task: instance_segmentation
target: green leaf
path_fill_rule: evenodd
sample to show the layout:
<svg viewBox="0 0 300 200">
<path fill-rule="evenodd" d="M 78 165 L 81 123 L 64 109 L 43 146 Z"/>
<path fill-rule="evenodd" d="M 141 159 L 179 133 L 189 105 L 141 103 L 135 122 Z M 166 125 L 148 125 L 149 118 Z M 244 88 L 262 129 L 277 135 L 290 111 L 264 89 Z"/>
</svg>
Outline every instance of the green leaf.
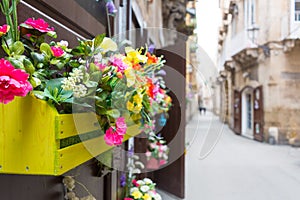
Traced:
<svg viewBox="0 0 300 200">
<path fill-rule="evenodd" d="M 22 69 L 25 70 L 25 68 L 22 61 L 19 60 L 11 57 L 6 58 L 9 60 L 14 67 L 18 69 Z"/>
<path fill-rule="evenodd" d="M 105 36 L 105 34 L 100 34 L 96 36 L 94 40 L 94 45 L 96 48 L 99 47 L 103 40 Z"/>
<path fill-rule="evenodd" d="M 27 72 L 32 75 L 35 71 L 35 69 L 33 65 L 30 60 L 25 58 L 23 61 L 24 66 L 26 71 Z"/>
<path fill-rule="evenodd" d="M 53 38 L 57 38 L 57 36 L 56 32 L 52 31 L 48 31 L 50 32 L 47 32 L 47 35 Z"/>
<path fill-rule="evenodd" d="M 44 54 L 49 58 L 53 57 L 52 56 L 52 51 L 50 45 L 49 45 L 46 43 L 42 43 L 40 46 L 40 51 Z"/>
<path fill-rule="evenodd" d="M 23 43 L 19 41 L 17 41 L 14 43 L 13 44 L 10 49 L 10 52 L 14 54 L 15 55 L 22 55 L 24 53 L 25 49 Z"/>
<path fill-rule="evenodd" d="M 45 60 L 45 55 L 43 54 L 38 53 L 34 52 L 31 52 L 31 55 L 34 61 L 34 65 L 37 65 L 39 63 L 44 63 L 46 59 Z"/>
<path fill-rule="evenodd" d="M 41 80 L 39 78 L 31 76 L 29 79 L 29 81 L 31 84 L 33 88 L 35 88 L 41 85 Z"/>
<path fill-rule="evenodd" d="M 41 91 L 34 90 L 33 93 L 37 98 L 42 99 L 44 100 L 45 98 L 44 93 L 45 92 Z"/>
<path fill-rule="evenodd" d="M 89 88 L 96 88 L 98 85 L 98 83 L 93 81 L 89 81 L 84 84 Z"/>
<path fill-rule="evenodd" d="M 50 64 L 55 65 L 56 65 L 61 61 L 59 59 L 53 58 L 55 59 L 51 59 Z"/>
<path fill-rule="evenodd" d="M 114 109 L 106 111 L 106 114 L 114 118 L 116 118 L 120 117 L 120 111 L 116 109 Z"/>
<path fill-rule="evenodd" d="M 5 42 L 4 41 L 3 39 L 2 42 L 2 47 L 5 52 L 9 57 L 10 55 L 10 51 Z"/>
<path fill-rule="evenodd" d="M 62 62 L 58 62 L 56 65 L 58 69 L 62 69 L 63 68 L 65 64 Z"/>
</svg>

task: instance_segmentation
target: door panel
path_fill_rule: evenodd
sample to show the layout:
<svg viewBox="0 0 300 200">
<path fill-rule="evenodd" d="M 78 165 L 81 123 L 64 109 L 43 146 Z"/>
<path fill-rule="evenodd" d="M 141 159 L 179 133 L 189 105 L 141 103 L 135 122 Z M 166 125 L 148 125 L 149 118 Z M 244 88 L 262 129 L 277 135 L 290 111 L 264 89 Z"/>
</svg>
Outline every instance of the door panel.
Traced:
<svg viewBox="0 0 300 200">
<path fill-rule="evenodd" d="M 239 135 L 241 134 L 241 92 L 240 92 L 237 90 L 235 90 L 234 93 L 234 102 L 233 107 L 234 115 L 233 113 L 234 121 L 234 132 Z"/>
<path fill-rule="evenodd" d="M 163 55 L 166 60 L 166 66 L 164 69 L 166 70 L 167 74 L 165 78 L 167 87 L 169 87 L 170 91 L 169 95 L 171 96 L 173 104 L 172 108 L 169 112 L 169 116 L 168 120 L 166 124 L 162 130 L 162 135 L 166 140 L 170 148 L 169 161 L 169 165 L 164 168 L 154 172 L 153 175 L 158 187 L 159 188 L 181 198 L 184 198 L 185 174 L 185 160 L 184 156 L 185 144 L 185 83 L 186 63 L 185 56 L 186 46 L 185 41 L 181 41 L 172 46 L 157 51 L 157 55 Z"/>
<path fill-rule="evenodd" d="M 254 134 L 254 139 L 262 142 L 264 140 L 263 135 L 264 118 L 263 105 L 263 90 L 262 86 L 258 86 L 260 87 L 255 88 L 253 93 L 254 99 L 253 103 L 254 113 L 254 117 L 253 122 L 254 130 L 253 136 Z"/>
</svg>

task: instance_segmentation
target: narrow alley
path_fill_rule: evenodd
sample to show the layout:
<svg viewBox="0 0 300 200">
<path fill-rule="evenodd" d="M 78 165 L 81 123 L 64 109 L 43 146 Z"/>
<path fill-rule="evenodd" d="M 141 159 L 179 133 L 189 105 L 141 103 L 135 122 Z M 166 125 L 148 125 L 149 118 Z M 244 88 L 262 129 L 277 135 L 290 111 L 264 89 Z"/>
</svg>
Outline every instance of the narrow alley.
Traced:
<svg viewBox="0 0 300 200">
<path fill-rule="evenodd" d="M 264 143 L 257 142 L 247 138 L 235 135 L 227 126 L 222 124 L 217 117 L 210 113 L 206 115 L 197 115 L 187 124 L 186 131 L 186 142 L 188 143 L 186 159 L 186 200 L 268 200 L 295 200 L 299 199 L 300 193 L 300 149 L 295 148 L 288 146 L 274 146 Z M 211 146 L 214 141 L 206 141 L 204 144 L 205 135 L 209 130 L 210 138 L 217 138 L 219 133 L 210 130 L 220 131 L 220 139 L 211 153 L 203 159 L 199 159 L 202 146 Z M 163 194 L 163 199 L 171 200 L 176 198 L 168 194 Z"/>
</svg>

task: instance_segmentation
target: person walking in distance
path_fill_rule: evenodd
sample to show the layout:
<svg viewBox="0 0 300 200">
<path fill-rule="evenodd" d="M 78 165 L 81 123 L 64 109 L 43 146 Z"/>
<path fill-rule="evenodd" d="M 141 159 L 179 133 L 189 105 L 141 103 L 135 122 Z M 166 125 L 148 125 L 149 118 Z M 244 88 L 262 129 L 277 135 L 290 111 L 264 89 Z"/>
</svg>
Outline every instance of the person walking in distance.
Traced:
<svg viewBox="0 0 300 200">
<path fill-rule="evenodd" d="M 202 98 L 199 94 L 198 97 L 198 106 L 200 113 L 201 116 L 203 111 L 204 116 L 206 112 L 206 109 L 203 102 Z"/>
</svg>

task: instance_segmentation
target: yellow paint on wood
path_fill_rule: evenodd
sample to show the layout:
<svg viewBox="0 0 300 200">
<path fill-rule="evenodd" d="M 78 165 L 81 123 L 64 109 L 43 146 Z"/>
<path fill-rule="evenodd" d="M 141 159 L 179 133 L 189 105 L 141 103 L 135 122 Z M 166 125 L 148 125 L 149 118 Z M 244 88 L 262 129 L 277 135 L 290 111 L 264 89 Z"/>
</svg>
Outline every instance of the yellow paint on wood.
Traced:
<svg viewBox="0 0 300 200">
<path fill-rule="evenodd" d="M 73 114 L 66 114 L 58 115 L 56 119 L 57 126 L 57 130 L 58 136 L 57 134 L 57 139 L 61 139 L 73 136 L 80 134 L 89 132 L 100 129 L 100 127 L 95 113 L 77 113 Z"/>
<path fill-rule="evenodd" d="M 88 140 L 84 142 L 67 147 L 63 149 L 59 149 L 60 139 L 72 136 L 78 133 L 86 133 L 100 128 L 97 122 L 96 115 L 92 113 L 70 114 L 66 114 L 62 115 L 58 114 L 55 108 L 47 103 L 32 96 L 28 96 L 24 98 L 17 98 L 9 104 L 0 106 L 0 173 L 29 174 L 60 175 L 67 171 L 104 152 L 112 147 L 106 145 L 102 136 Z M 129 126 L 124 140 L 126 140 L 140 133 L 139 125 Z"/>
</svg>

